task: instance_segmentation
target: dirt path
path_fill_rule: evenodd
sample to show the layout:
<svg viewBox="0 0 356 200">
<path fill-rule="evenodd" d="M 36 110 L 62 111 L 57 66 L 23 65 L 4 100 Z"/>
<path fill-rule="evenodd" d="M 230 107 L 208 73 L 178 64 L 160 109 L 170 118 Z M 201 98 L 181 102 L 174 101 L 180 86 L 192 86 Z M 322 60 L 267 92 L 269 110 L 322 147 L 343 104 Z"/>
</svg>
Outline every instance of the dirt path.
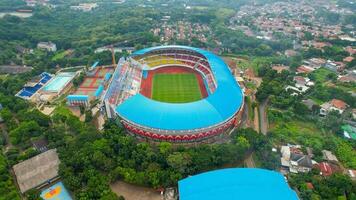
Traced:
<svg viewBox="0 0 356 200">
<path fill-rule="evenodd" d="M 255 108 L 254 109 L 254 124 L 253 122 L 254 126 L 254 130 L 257 132 L 260 132 L 259 120 L 259 116 L 258 109 L 257 107 Z"/>
<path fill-rule="evenodd" d="M 253 153 L 252 153 L 247 157 L 246 158 L 244 161 L 245 166 L 248 168 L 256 168 L 256 167 L 253 157 Z"/>
<path fill-rule="evenodd" d="M 260 130 L 261 128 L 260 132 L 265 135 L 267 134 L 268 128 L 268 122 L 266 110 L 268 102 L 268 99 L 266 100 L 260 104 L 259 108 L 260 120 Z"/>
<path fill-rule="evenodd" d="M 163 199 L 159 192 L 151 188 L 150 188 L 129 184 L 122 181 L 118 181 L 110 185 L 111 188 L 113 192 L 114 192 L 118 195 L 122 195 L 125 199 L 126 200 L 161 200 Z"/>
</svg>

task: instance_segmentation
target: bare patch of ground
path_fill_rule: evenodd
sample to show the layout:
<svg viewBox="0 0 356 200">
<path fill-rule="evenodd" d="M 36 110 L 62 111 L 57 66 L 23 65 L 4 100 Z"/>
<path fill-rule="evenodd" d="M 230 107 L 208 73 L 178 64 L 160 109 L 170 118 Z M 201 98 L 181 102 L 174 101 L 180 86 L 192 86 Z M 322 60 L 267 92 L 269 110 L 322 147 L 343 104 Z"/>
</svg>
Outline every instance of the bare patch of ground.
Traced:
<svg viewBox="0 0 356 200">
<path fill-rule="evenodd" d="M 126 200 L 163 200 L 163 196 L 159 195 L 161 194 L 155 190 L 154 189 L 140 186 L 138 186 L 126 183 L 122 181 L 118 181 L 110 185 L 112 191 L 119 195 L 123 196 Z"/>
</svg>

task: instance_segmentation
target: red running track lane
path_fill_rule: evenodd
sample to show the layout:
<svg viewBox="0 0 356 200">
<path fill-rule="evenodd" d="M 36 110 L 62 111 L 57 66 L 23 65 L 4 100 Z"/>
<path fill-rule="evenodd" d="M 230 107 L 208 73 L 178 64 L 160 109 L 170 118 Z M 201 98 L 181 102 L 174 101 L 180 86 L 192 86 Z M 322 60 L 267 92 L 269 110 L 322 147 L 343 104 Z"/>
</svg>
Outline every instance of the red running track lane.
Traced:
<svg viewBox="0 0 356 200">
<path fill-rule="evenodd" d="M 199 83 L 200 88 L 201 92 L 203 98 L 206 98 L 208 95 L 203 79 L 200 73 L 190 68 L 177 66 L 167 66 L 169 67 L 164 67 L 153 70 L 148 71 L 148 74 L 146 79 L 142 78 L 141 87 L 140 93 L 145 96 L 149 98 L 151 98 L 152 94 L 152 89 L 153 77 L 155 74 L 164 73 L 176 74 L 185 73 L 194 73 L 196 76 Z"/>
</svg>

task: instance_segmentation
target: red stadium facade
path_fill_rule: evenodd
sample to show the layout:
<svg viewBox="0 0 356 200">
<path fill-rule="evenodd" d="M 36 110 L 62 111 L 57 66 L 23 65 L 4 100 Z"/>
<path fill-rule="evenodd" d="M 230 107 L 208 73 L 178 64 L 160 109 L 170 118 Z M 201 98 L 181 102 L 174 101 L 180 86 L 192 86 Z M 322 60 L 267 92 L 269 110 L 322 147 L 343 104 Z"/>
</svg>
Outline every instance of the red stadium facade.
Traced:
<svg viewBox="0 0 356 200">
<path fill-rule="evenodd" d="M 121 120 L 121 122 L 128 132 L 137 137 L 151 140 L 160 141 L 165 141 L 177 143 L 197 142 L 218 136 L 221 134 L 226 133 L 233 129 L 241 124 L 241 116 L 243 112 L 242 108 L 234 117 L 227 121 L 221 124 L 214 127 L 210 127 L 198 130 L 186 131 L 168 131 L 144 127 L 137 125 L 133 124 L 126 120 Z"/>
</svg>

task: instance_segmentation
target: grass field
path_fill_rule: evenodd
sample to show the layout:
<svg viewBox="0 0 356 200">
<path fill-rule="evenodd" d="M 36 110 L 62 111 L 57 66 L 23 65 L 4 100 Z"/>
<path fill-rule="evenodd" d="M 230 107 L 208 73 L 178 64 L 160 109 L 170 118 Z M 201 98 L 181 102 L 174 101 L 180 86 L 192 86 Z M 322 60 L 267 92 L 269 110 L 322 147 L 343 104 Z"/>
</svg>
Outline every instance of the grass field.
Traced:
<svg viewBox="0 0 356 200">
<path fill-rule="evenodd" d="M 155 74 L 153 78 L 152 93 L 152 99 L 159 101 L 173 103 L 183 103 L 190 102 L 198 100 L 202 98 L 202 96 L 197 78 L 196 78 L 195 74 L 189 73 L 185 73 L 181 74 Z"/>
</svg>

